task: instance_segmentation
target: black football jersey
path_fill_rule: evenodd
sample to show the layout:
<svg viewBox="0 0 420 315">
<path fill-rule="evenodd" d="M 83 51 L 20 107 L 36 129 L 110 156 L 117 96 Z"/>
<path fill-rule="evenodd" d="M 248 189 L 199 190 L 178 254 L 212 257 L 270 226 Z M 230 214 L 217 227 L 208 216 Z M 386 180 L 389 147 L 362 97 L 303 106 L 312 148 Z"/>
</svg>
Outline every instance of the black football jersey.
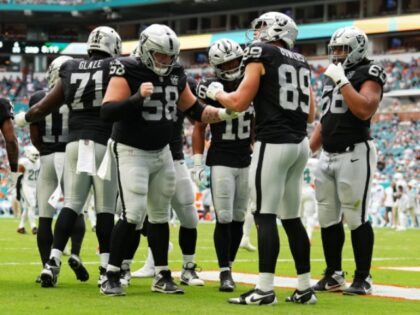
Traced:
<svg viewBox="0 0 420 315">
<path fill-rule="evenodd" d="M 322 129 L 322 138 L 323 148 L 328 152 L 339 152 L 345 150 L 348 146 L 371 139 L 370 132 L 370 119 L 364 121 L 356 117 L 348 108 L 339 90 L 331 79 L 326 77 L 323 83 L 322 108 L 322 115 L 321 119 Z M 356 91 L 360 91 L 362 84 L 369 79 L 379 83 L 382 88 L 386 81 L 386 75 L 382 67 L 367 62 L 346 71 L 346 75 L 352 85 Z"/>
<path fill-rule="evenodd" d="M 216 166 L 216 165 L 229 167 L 240 168 L 249 166 L 251 159 L 251 121 L 253 117 L 253 107 L 251 106 L 244 114 L 235 119 L 223 121 L 216 123 L 210 124 L 211 136 L 211 143 L 207 153 L 206 164 L 209 166 Z M 217 81 L 222 83 L 226 92 L 230 92 L 236 90 L 240 82 L 239 80 L 235 81 L 224 81 L 216 79 L 209 79 L 198 84 L 196 92 L 197 96 L 206 103 L 216 107 L 224 107 L 218 102 L 210 99 L 206 97 L 207 87 L 213 82 Z"/>
<path fill-rule="evenodd" d="M 144 150 L 158 150 L 169 144 L 172 139 L 174 130 L 174 121 L 176 120 L 177 104 L 179 96 L 186 86 L 187 79 L 183 67 L 177 64 L 173 68 L 171 72 L 168 76 L 159 76 L 145 66 L 139 58 L 127 57 L 116 59 L 111 68 L 110 76 L 124 77 L 129 85 L 132 95 L 138 92 L 140 85 L 145 82 L 151 82 L 154 86 L 154 93 L 149 97 L 145 98 L 143 102 L 136 108 L 132 108 L 129 117 L 114 123 L 112 135 L 112 139 L 118 142 Z"/>
<path fill-rule="evenodd" d="M 105 92 L 109 82 L 109 71 L 112 58 L 104 59 L 90 59 L 86 60 L 80 59 L 76 59 L 70 60 L 63 64 L 59 72 L 61 80 L 63 84 L 65 99 L 65 104 L 67 104 L 70 110 L 69 119 L 69 142 L 76 141 L 82 139 L 92 140 L 98 143 L 106 145 L 111 133 L 112 127 L 112 123 L 108 123 L 101 120 L 100 115 L 100 110 Z"/>
<path fill-rule="evenodd" d="M 68 137 L 68 127 L 69 109 L 67 105 L 62 105 L 60 108 L 54 111 L 47 116 L 42 120 L 32 124 L 39 125 L 40 134 L 42 137 L 42 148 L 39 155 L 47 155 L 56 152 L 64 152 L 67 143 Z M 45 91 L 37 91 L 30 97 L 29 102 L 29 107 L 31 107 L 37 103 L 43 98 L 45 97 L 46 93 Z"/>
<path fill-rule="evenodd" d="M 172 153 L 173 160 L 183 160 L 184 158 L 183 147 L 184 143 L 183 138 L 184 140 L 184 132 L 183 125 L 184 127 L 185 114 L 177 108 L 176 115 L 174 126 L 173 135 L 169 145 L 170 145 L 171 155 Z M 196 81 L 192 78 L 187 78 L 188 85 L 194 94 L 197 85 Z"/>
<path fill-rule="evenodd" d="M 243 62 L 245 66 L 250 63 L 262 63 L 265 69 L 265 73 L 261 78 L 258 92 L 253 102 L 255 111 L 256 121 L 256 140 L 267 143 L 300 143 L 307 134 L 307 119 L 309 111 L 310 97 L 310 68 L 304 57 L 300 54 L 292 52 L 284 48 L 265 43 L 253 43 L 245 49 L 244 54 Z"/>
<path fill-rule="evenodd" d="M 3 123 L 6 119 L 13 118 L 14 118 L 13 111 L 13 107 L 11 103 L 8 99 L 0 97 L 0 125 L 1 127 Z"/>
</svg>

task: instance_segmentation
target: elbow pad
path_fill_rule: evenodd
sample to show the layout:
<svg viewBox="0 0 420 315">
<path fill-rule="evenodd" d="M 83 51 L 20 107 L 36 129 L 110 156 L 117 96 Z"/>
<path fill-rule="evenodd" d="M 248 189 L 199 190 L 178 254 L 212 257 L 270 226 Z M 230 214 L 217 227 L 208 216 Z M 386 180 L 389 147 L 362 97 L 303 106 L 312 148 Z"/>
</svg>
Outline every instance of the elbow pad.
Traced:
<svg viewBox="0 0 420 315">
<path fill-rule="evenodd" d="M 196 101 L 191 107 L 184 111 L 184 115 L 185 114 L 190 118 L 196 121 L 200 121 L 201 123 L 201 117 L 206 105 L 202 104 L 197 98 Z"/>
</svg>

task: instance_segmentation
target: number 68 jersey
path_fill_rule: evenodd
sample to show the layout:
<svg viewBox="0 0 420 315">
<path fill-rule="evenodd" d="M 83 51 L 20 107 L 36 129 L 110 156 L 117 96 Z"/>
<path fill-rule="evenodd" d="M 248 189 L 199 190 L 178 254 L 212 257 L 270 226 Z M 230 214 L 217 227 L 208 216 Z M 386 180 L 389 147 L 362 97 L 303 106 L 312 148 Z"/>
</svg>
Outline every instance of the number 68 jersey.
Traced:
<svg viewBox="0 0 420 315">
<path fill-rule="evenodd" d="M 356 143 L 359 143 L 371 139 L 370 132 L 370 118 L 366 120 L 362 120 L 357 117 L 350 111 L 339 90 L 331 79 L 326 77 L 323 83 L 322 108 L 322 115 L 321 119 L 322 129 L 322 141 L 324 150 L 331 153 L 344 151 L 348 147 Z M 346 71 L 346 76 L 356 91 L 360 91 L 361 87 L 365 81 L 371 80 L 378 83 L 382 88 L 386 80 L 386 75 L 382 67 L 371 63 L 368 61 Z"/>
<path fill-rule="evenodd" d="M 286 143 L 299 143 L 306 137 L 307 121 L 310 105 L 310 68 L 306 60 L 302 55 L 274 45 L 265 43 L 253 43 L 244 50 L 243 62 L 245 66 L 250 63 L 262 63 L 264 67 L 265 73 L 261 76 L 259 89 L 253 102 L 256 119 L 256 140 L 261 142 L 277 144 Z"/>
</svg>

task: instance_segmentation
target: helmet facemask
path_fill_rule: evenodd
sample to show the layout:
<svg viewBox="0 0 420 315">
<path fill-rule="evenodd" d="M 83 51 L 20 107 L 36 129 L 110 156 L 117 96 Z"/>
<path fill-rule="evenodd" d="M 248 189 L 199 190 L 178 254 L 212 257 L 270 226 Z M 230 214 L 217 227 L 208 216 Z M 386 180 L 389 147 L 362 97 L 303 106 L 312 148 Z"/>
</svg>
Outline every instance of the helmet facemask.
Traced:
<svg viewBox="0 0 420 315">
<path fill-rule="evenodd" d="M 330 45 L 329 44 L 328 49 L 329 62 L 337 65 L 338 63 L 345 64 L 350 53 L 351 53 L 352 49 L 350 46 L 346 45 Z"/>
<path fill-rule="evenodd" d="M 221 79 L 227 81 L 233 81 L 238 79 L 242 77 L 243 75 L 243 69 L 241 65 L 242 56 L 238 58 L 234 59 L 218 65 L 216 66 L 215 67 L 216 76 Z"/>
<path fill-rule="evenodd" d="M 216 76 L 220 79 L 227 81 L 233 81 L 242 77 L 243 75 L 243 68 L 241 63 L 243 55 L 243 51 L 240 45 L 236 42 L 232 40 L 228 39 L 220 39 L 211 46 L 209 50 L 209 62 L 215 71 Z"/>
</svg>

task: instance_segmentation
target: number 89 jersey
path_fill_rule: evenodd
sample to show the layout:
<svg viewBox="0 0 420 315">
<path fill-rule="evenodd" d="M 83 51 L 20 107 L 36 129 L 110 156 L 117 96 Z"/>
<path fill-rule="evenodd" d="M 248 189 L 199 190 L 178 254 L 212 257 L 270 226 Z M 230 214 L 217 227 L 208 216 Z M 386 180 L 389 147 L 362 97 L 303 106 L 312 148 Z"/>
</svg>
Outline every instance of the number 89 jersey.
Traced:
<svg viewBox="0 0 420 315">
<path fill-rule="evenodd" d="M 206 164 L 209 166 L 217 166 L 215 165 L 237 168 L 243 168 L 249 166 L 251 159 L 251 123 L 254 111 L 253 106 L 250 106 L 245 113 L 241 114 L 237 119 L 223 121 L 216 123 L 210 124 L 211 136 L 211 144 L 207 154 Z M 196 88 L 197 97 L 201 99 L 207 104 L 217 107 L 224 108 L 221 104 L 206 97 L 206 92 L 209 85 L 213 82 L 217 81 L 223 84 L 225 91 L 230 92 L 236 89 L 241 81 L 223 81 L 215 79 L 210 79 L 205 81 L 201 81 Z"/>
<path fill-rule="evenodd" d="M 168 76 L 159 76 L 143 64 L 139 58 L 127 57 L 116 59 L 111 67 L 110 76 L 124 77 L 127 82 L 131 91 L 131 95 L 137 93 L 142 83 L 151 82 L 154 86 L 153 94 L 145 99 L 138 107 L 130 108 L 131 112 L 122 120 L 114 123 L 112 135 L 112 139 L 118 142 L 143 150 L 159 150 L 166 146 L 172 139 L 174 132 L 174 123 L 177 119 L 177 103 L 180 95 L 185 88 L 187 83 L 187 79 L 183 67 L 176 63 L 171 72 Z"/>
<path fill-rule="evenodd" d="M 59 108 L 48 115 L 42 120 L 38 122 L 31 124 L 39 126 L 40 135 L 42 138 L 42 146 L 40 151 L 40 155 L 47 155 L 56 152 L 64 152 L 68 138 L 68 118 L 69 110 L 67 105 L 63 105 Z M 29 102 L 29 107 L 31 107 L 37 103 L 46 96 L 46 92 L 42 91 L 37 91 L 30 97 Z"/>
<path fill-rule="evenodd" d="M 262 63 L 264 66 L 265 74 L 261 76 L 259 89 L 253 103 L 254 105 L 256 120 L 256 140 L 267 143 L 300 143 L 307 134 L 307 119 L 309 111 L 310 97 L 310 68 L 305 58 L 301 55 L 271 44 L 261 43 L 254 43 L 245 49 L 243 60 L 245 66 L 250 63 Z"/>
<path fill-rule="evenodd" d="M 370 123 L 371 119 L 366 120 L 362 120 L 355 116 L 348 108 L 339 90 L 331 79 L 327 77 L 323 82 L 322 109 L 322 115 L 321 119 L 322 129 L 322 141 L 324 150 L 331 153 L 344 151 L 348 146 L 371 139 L 370 132 Z M 386 80 L 386 75 L 382 67 L 372 64 L 368 62 L 355 67 L 346 72 L 346 76 L 356 91 L 360 91 L 362 85 L 365 81 L 370 80 L 377 82 L 382 88 Z"/>
<path fill-rule="evenodd" d="M 63 86 L 64 98 L 64 103 L 68 105 L 70 110 L 69 119 L 69 137 L 68 142 L 82 140 L 90 140 L 101 144 L 106 145 L 111 133 L 112 127 L 112 123 L 107 123 L 101 120 L 100 115 L 100 110 L 103 98 L 109 82 L 109 72 L 110 64 L 114 58 L 106 58 L 104 59 L 90 59 L 86 60 L 80 59 L 75 59 L 69 60 L 61 66 L 59 73 Z"/>
</svg>

